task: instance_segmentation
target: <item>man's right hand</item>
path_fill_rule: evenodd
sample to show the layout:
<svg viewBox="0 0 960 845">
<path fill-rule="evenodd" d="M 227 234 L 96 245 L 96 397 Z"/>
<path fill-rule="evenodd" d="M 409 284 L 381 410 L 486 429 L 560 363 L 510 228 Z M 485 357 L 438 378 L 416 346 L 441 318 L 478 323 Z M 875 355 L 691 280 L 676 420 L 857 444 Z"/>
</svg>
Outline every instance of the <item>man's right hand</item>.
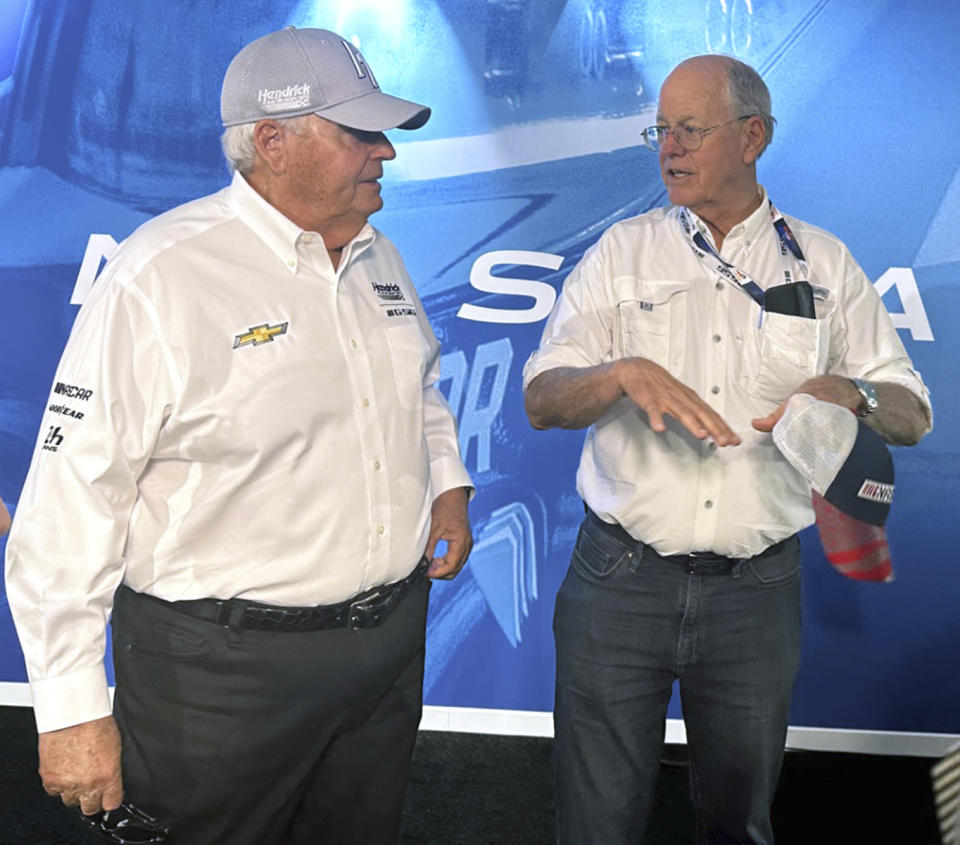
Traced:
<svg viewBox="0 0 960 845">
<path fill-rule="evenodd" d="M 41 733 L 38 741 L 39 771 L 45 791 L 52 796 L 59 795 L 66 806 L 79 806 L 83 813 L 89 815 L 99 811 L 116 809 L 122 803 L 123 791 L 121 773 L 121 740 L 113 716 L 103 718 L 54 731 Z"/>
<path fill-rule="evenodd" d="M 614 361 L 614 372 L 625 395 L 647 414 L 652 430 L 661 433 L 667 430 L 662 415 L 671 415 L 698 439 L 712 438 L 718 446 L 739 445 L 741 440 L 718 414 L 694 391 L 679 381 L 661 366 L 647 359 L 634 357 Z"/>
<path fill-rule="evenodd" d="M 535 377 L 525 390 L 525 405 L 530 422 L 534 427 L 543 429 L 557 426 L 574 429 L 590 426 L 611 407 L 625 396 L 647 415 L 652 429 L 660 434 L 666 431 L 663 414 L 672 416 L 699 439 L 713 438 L 718 446 L 739 445 L 741 440 L 718 414 L 695 392 L 675 378 L 661 366 L 645 358 L 633 357 L 585 368 L 561 367 L 548 370 Z"/>
</svg>

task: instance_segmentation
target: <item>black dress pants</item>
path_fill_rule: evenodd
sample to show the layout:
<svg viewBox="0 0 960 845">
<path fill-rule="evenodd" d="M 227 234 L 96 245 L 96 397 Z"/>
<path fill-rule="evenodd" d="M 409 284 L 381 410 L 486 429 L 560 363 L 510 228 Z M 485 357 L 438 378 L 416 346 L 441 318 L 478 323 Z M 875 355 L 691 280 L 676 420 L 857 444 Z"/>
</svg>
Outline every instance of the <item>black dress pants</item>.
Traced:
<svg viewBox="0 0 960 845">
<path fill-rule="evenodd" d="M 172 827 L 170 845 L 301 845 L 323 843 L 376 845 L 397 842 L 409 766 L 421 713 L 425 626 L 429 581 L 424 578 L 413 584 L 391 615 L 376 629 L 305 632 L 235 631 L 185 615 L 161 602 L 120 587 L 113 612 L 113 653 L 117 684 L 114 711 L 122 738 L 125 798 Z"/>
</svg>

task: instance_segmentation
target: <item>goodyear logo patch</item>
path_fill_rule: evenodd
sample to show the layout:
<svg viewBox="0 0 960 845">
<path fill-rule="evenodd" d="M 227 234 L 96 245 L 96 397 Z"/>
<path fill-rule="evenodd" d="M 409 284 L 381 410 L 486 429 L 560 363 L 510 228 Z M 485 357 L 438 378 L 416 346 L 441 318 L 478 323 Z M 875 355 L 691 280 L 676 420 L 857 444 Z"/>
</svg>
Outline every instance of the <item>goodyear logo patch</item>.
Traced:
<svg viewBox="0 0 960 845">
<path fill-rule="evenodd" d="M 84 418 L 85 414 L 82 412 L 68 406 L 60 404 L 50 404 L 47 409 L 49 412 L 60 415 L 68 416 L 80 420 Z"/>
<path fill-rule="evenodd" d="M 276 337 L 286 333 L 288 326 L 288 322 L 272 325 L 265 323 L 257 326 L 251 327 L 246 331 L 235 336 L 233 347 L 235 349 L 249 345 L 258 346 L 267 343 L 273 342 Z"/>
</svg>

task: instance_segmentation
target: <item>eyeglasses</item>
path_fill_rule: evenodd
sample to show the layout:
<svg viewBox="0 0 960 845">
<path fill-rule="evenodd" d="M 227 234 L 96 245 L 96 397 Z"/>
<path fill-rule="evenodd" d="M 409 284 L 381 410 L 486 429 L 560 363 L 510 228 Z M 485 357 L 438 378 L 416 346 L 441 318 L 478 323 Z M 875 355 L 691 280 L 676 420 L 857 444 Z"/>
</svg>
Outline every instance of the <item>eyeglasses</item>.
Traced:
<svg viewBox="0 0 960 845">
<path fill-rule="evenodd" d="M 753 117 L 753 114 L 747 114 L 707 128 L 702 128 L 686 124 L 681 124 L 675 127 L 657 125 L 646 128 L 642 133 L 644 143 L 651 151 L 658 152 L 668 133 L 672 134 L 677 143 L 684 149 L 688 151 L 695 151 L 701 148 L 705 136 L 727 125 Z"/>
<path fill-rule="evenodd" d="M 122 845 L 131 845 L 143 843 L 163 843 L 169 835 L 169 829 L 156 819 L 134 805 L 124 802 L 119 808 L 109 811 L 103 811 L 90 815 L 82 815 L 84 822 L 103 837 L 105 841 Z"/>
</svg>

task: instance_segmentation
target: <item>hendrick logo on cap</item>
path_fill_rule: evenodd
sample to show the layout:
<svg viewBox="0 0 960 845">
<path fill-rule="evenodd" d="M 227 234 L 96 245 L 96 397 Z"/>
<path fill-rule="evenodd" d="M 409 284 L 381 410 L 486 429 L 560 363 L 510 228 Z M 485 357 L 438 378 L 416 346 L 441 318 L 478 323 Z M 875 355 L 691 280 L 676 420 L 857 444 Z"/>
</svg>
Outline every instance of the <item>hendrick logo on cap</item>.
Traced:
<svg viewBox="0 0 960 845">
<path fill-rule="evenodd" d="M 257 96 L 257 100 L 266 111 L 276 111 L 307 107 L 310 103 L 310 84 L 293 84 L 281 89 L 260 89 Z"/>
<path fill-rule="evenodd" d="M 862 484 L 857 494 L 858 497 L 882 504 L 891 504 L 894 490 L 894 485 L 866 479 Z"/>
</svg>

